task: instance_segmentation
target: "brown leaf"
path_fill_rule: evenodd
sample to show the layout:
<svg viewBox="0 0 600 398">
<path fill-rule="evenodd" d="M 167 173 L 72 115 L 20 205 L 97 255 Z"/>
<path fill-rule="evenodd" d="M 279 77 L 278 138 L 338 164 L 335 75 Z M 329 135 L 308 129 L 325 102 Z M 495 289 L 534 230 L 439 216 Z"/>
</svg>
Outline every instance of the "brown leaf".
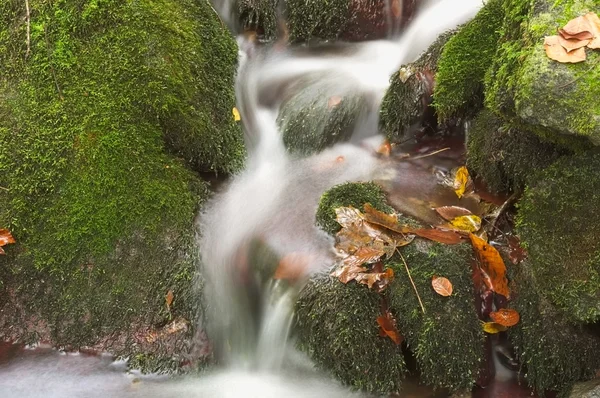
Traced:
<svg viewBox="0 0 600 398">
<path fill-rule="evenodd" d="M 355 266 L 359 266 L 363 264 L 368 263 L 367 264 L 375 262 L 381 257 L 385 254 L 385 250 L 373 247 L 365 246 L 358 249 L 353 255 L 346 257 L 343 261 L 343 265 Z"/>
<path fill-rule="evenodd" d="M 377 151 L 377 153 L 383 155 L 384 157 L 388 157 L 391 155 L 392 147 L 388 139 L 385 139 L 383 143 L 380 146 Z"/>
<path fill-rule="evenodd" d="M 382 290 L 386 286 L 393 280 L 394 276 L 393 270 L 390 267 L 381 273 L 372 272 L 368 273 L 363 273 L 356 275 L 355 279 L 358 283 L 367 285 L 371 289 L 376 283 L 378 286 L 378 290 Z"/>
<path fill-rule="evenodd" d="M 487 333 L 492 334 L 496 334 L 507 330 L 507 327 L 504 326 L 500 324 L 493 322 L 485 322 L 483 323 L 482 324 L 483 330 Z"/>
<path fill-rule="evenodd" d="M 391 4 L 390 6 L 392 15 L 396 18 L 400 18 L 402 15 L 403 0 L 392 0 Z"/>
<path fill-rule="evenodd" d="M 165 299 L 167 308 L 169 310 L 174 298 L 174 294 L 173 294 L 172 290 L 169 290 L 166 295 Z"/>
<path fill-rule="evenodd" d="M 514 264 L 517 264 L 524 260 L 527 256 L 525 249 L 521 246 L 518 237 L 514 236 L 508 236 L 508 243 L 509 253 L 508 253 L 510 261 Z"/>
<path fill-rule="evenodd" d="M 11 234 L 8 229 L 0 229 L 0 255 L 6 254 L 5 253 L 5 252 L 2 248 L 2 246 L 4 246 L 8 244 L 17 243 Z"/>
<path fill-rule="evenodd" d="M 386 336 L 390 338 L 396 345 L 400 345 L 404 339 L 397 329 L 395 320 L 389 311 L 387 311 L 376 319 L 380 329 L 380 336 Z"/>
<path fill-rule="evenodd" d="M 370 223 L 375 224 L 383 227 L 392 231 L 400 234 L 404 233 L 404 229 L 398 225 L 398 219 L 396 214 L 387 214 L 383 212 L 379 211 L 374 208 L 368 203 L 364 204 L 365 219 Z"/>
<path fill-rule="evenodd" d="M 340 207 L 335 209 L 337 222 L 343 227 L 346 228 L 350 227 L 352 224 L 361 225 L 364 219 L 364 215 L 357 209 L 351 206 L 346 207 Z"/>
<path fill-rule="evenodd" d="M 447 297 L 451 295 L 453 290 L 453 286 L 451 282 L 447 278 L 443 277 L 433 276 L 432 281 L 432 286 L 436 293 L 442 296 Z"/>
<path fill-rule="evenodd" d="M 345 284 L 353 280 L 355 280 L 358 275 L 363 273 L 367 271 L 367 267 L 351 266 L 342 266 L 337 268 L 334 272 L 332 272 L 331 276 L 338 278 L 341 282 Z"/>
<path fill-rule="evenodd" d="M 508 286 L 508 281 L 506 277 L 506 267 L 498 251 L 492 246 L 482 239 L 472 234 L 469 234 L 470 239 L 479 259 L 480 268 L 483 273 L 484 280 L 490 289 L 499 294 L 504 295 L 508 300 L 510 297 L 510 292 Z"/>
<path fill-rule="evenodd" d="M 435 241 L 440 243 L 449 244 L 457 244 L 462 242 L 461 236 L 455 232 L 446 230 L 434 229 L 410 229 L 409 232 L 424 238 Z"/>
<path fill-rule="evenodd" d="M 512 309 L 501 309 L 497 311 L 489 314 L 490 318 L 495 322 L 506 327 L 510 327 L 515 325 L 519 322 L 520 318 L 519 314 L 516 310 Z"/>
<path fill-rule="evenodd" d="M 591 42 L 587 46 L 588 48 L 593 49 L 600 49 L 600 19 L 596 13 L 590 12 L 584 16 L 590 24 L 591 30 L 594 37 Z"/>
<path fill-rule="evenodd" d="M 462 231 L 470 232 L 474 232 L 478 231 L 481 227 L 481 218 L 476 215 L 466 215 L 464 216 L 460 216 L 455 218 L 451 221 L 451 225 L 456 228 Z"/>
<path fill-rule="evenodd" d="M 273 278 L 276 280 L 283 280 L 296 281 L 308 274 L 308 270 L 311 264 L 314 260 L 314 256 L 308 253 L 300 252 L 292 252 L 282 257 L 274 274 Z"/>
<path fill-rule="evenodd" d="M 569 52 L 586 46 L 593 40 L 591 39 L 580 40 L 578 39 L 566 39 L 559 35 L 558 38 L 559 44 Z"/>
<path fill-rule="evenodd" d="M 559 29 L 559 33 L 566 39 L 576 39 L 580 40 L 591 39 L 593 38 L 592 29 L 590 22 L 585 16 L 580 16 L 571 20 L 561 29 Z"/>
<path fill-rule="evenodd" d="M 435 211 L 443 218 L 448 221 L 450 221 L 460 216 L 465 216 L 473 214 L 471 211 L 465 208 L 457 206 L 443 206 L 441 207 L 435 208 Z"/>
<path fill-rule="evenodd" d="M 544 45 L 546 54 L 550 59 L 563 63 L 576 63 L 580 62 L 585 61 L 586 57 L 585 48 L 580 48 L 569 52 L 561 45 L 559 41 L 558 36 L 547 36 L 544 41 Z"/>
</svg>

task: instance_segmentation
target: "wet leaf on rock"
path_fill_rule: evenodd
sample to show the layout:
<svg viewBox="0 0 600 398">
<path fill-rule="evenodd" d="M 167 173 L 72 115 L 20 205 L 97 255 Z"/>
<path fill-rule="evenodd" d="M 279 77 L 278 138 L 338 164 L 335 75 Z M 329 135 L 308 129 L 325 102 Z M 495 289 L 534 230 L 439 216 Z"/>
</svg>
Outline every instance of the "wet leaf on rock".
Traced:
<svg viewBox="0 0 600 398">
<path fill-rule="evenodd" d="M 507 330 L 507 327 L 495 322 L 485 322 L 481 324 L 484 331 L 485 332 L 491 334 L 496 334 Z"/>
<path fill-rule="evenodd" d="M 358 249 L 353 255 L 347 257 L 342 261 L 343 265 L 355 266 L 359 266 L 365 264 L 369 264 L 375 262 L 385 254 L 385 250 L 378 248 L 365 246 Z"/>
<path fill-rule="evenodd" d="M 241 116 L 237 108 L 235 106 L 232 110 L 232 114 L 235 122 L 236 121 L 237 122 L 241 120 Z"/>
<path fill-rule="evenodd" d="M 12 235 L 9 231 L 8 229 L 0 229 L 0 254 L 5 254 L 5 252 L 2 248 L 2 246 L 9 244 L 17 243 L 16 242 Z"/>
<path fill-rule="evenodd" d="M 519 322 L 520 318 L 519 314 L 516 310 L 512 309 L 501 309 L 495 312 L 491 312 L 489 316 L 494 322 L 506 327 L 510 327 L 515 325 Z"/>
<path fill-rule="evenodd" d="M 345 284 L 353 280 L 355 280 L 358 275 L 367 271 L 367 267 L 357 266 L 343 266 L 338 268 L 330 275 L 337 278 L 338 278 L 341 282 Z"/>
<path fill-rule="evenodd" d="M 593 49 L 600 49 L 600 19 L 596 13 L 590 12 L 584 16 L 588 21 L 590 23 L 590 27 L 594 37 L 591 42 L 587 46 L 588 48 Z"/>
<path fill-rule="evenodd" d="M 470 232 L 474 232 L 478 231 L 481 227 L 481 218 L 476 215 L 466 215 L 464 216 L 460 216 L 455 218 L 451 220 L 451 225 L 456 228 L 463 231 Z"/>
<path fill-rule="evenodd" d="M 454 180 L 454 189 L 456 194 L 460 199 L 464 195 L 468 185 L 471 180 L 467 169 L 465 166 L 461 166 L 456 172 Z"/>
<path fill-rule="evenodd" d="M 509 299 L 510 297 L 510 292 L 508 286 L 508 281 L 506 277 L 506 267 L 498 251 L 484 240 L 471 233 L 469 236 L 476 253 L 479 260 L 479 268 L 482 273 L 483 280 L 490 290 L 502 295 Z"/>
<path fill-rule="evenodd" d="M 457 233 L 453 231 L 437 229 L 410 229 L 409 232 L 421 237 L 434 241 L 445 244 L 457 244 L 462 242 L 461 236 Z"/>
<path fill-rule="evenodd" d="M 525 249 L 520 245 L 520 240 L 515 236 L 509 236 L 507 240 L 508 240 L 509 256 L 510 261 L 514 264 L 517 264 L 524 260 L 527 256 Z"/>
<path fill-rule="evenodd" d="M 432 281 L 432 286 L 436 293 L 442 296 L 447 297 L 451 295 L 453 290 L 453 286 L 451 282 L 447 278 L 443 277 L 433 276 Z"/>
<path fill-rule="evenodd" d="M 584 40 L 593 38 L 592 28 L 589 20 L 584 16 L 580 16 L 571 20 L 561 29 L 559 29 L 559 33 L 566 39 L 571 39 Z"/>
<path fill-rule="evenodd" d="M 353 224 L 359 226 L 362 224 L 365 218 L 363 214 L 357 209 L 351 206 L 346 207 L 340 207 L 335 209 L 337 222 L 344 228 L 350 228 Z"/>
<path fill-rule="evenodd" d="M 384 337 L 386 336 L 390 338 L 396 345 L 400 345 L 404 339 L 403 337 L 399 332 L 396 326 L 396 322 L 389 310 L 385 312 L 385 313 L 377 318 L 377 322 L 379 326 L 379 330 L 380 336 Z"/>
<path fill-rule="evenodd" d="M 457 206 L 444 206 L 435 208 L 435 211 L 443 218 L 448 221 L 450 221 L 458 217 L 472 215 L 471 211 L 465 208 Z"/>
<path fill-rule="evenodd" d="M 570 52 L 567 51 L 560 43 L 558 36 L 547 36 L 544 41 L 544 45 L 547 56 L 552 59 L 559 62 L 564 63 L 575 63 L 582 62 L 586 60 L 586 54 L 584 48 L 579 48 Z"/>
<path fill-rule="evenodd" d="M 379 211 L 374 208 L 367 202 L 364 206 L 365 218 L 368 222 L 385 228 L 391 231 L 401 234 L 407 232 L 402 227 L 398 225 L 398 219 L 396 214 L 387 214 L 383 212 Z"/>
<path fill-rule="evenodd" d="M 580 39 L 567 39 L 559 35 L 558 38 L 559 44 L 568 52 L 587 46 L 592 40 L 593 39 L 578 40 Z"/>
</svg>

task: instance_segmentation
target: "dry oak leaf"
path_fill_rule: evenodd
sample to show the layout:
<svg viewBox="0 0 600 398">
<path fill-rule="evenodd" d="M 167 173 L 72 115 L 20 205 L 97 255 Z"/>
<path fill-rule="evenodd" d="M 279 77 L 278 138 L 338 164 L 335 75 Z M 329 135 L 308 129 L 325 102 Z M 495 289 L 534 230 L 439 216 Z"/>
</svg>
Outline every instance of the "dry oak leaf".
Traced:
<svg viewBox="0 0 600 398">
<path fill-rule="evenodd" d="M 447 278 L 443 277 L 433 276 L 432 281 L 432 286 L 436 293 L 442 296 L 447 297 L 451 295 L 453 290 L 453 286 L 451 282 Z"/>
<path fill-rule="evenodd" d="M 484 240 L 471 233 L 470 232 L 469 236 L 476 253 L 479 260 L 479 267 L 483 275 L 484 281 L 488 288 L 493 291 L 504 296 L 508 299 L 510 298 L 510 292 L 508 286 L 508 281 L 506 277 L 506 267 L 498 251 Z"/>
<path fill-rule="evenodd" d="M 501 309 L 495 312 L 491 312 L 489 316 L 494 322 L 506 327 L 510 327 L 515 325 L 519 322 L 520 318 L 519 314 L 516 310 L 512 309 Z"/>
<path fill-rule="evenodd" d="M 596 13 L 590 12 L 584 16 L 590 24 L 591 30 L 594 37 L 591 42 L 587 46 L 588 48 L 593 49 L 600 49 L 600 19 Z"/>
<path fill-rule="evenodd" d="M 547 56 L 551 59 L 561 63 L 577 63 L 582 62 L 586 60 L 586 54 L 584 48 L 579 48 L 570 52 L 567 51 L 560 43 L 558 36 L 547 36 L 544 40 L 544 45 Z"/>
<path fill-rule="evenodd" d="M 12 235 L 9 231 L 8 229 L 0 229 L 0 254 L 5 254 L 4 249 L 3 251 L 2 246 L 4 246 L 8 244 L 16 243 L 16 242 Z"/>
<path fill-rule="evenodd" d="M 461 166 L 457 171 L 455 175 L 454 184 L 454 189 L 458 198 L 461 198 L 464 194 L 468 184 L 470 181 L 470 177 L 467 169 L 465 166 Z"/>
<path fill-rule="evenodd" d="M 491 334 L 496 334 L 507 330 L 507 327 L 495 322 L 484 322 L 483 324 L 482 322 L 482 327 L 485 332 Z"/>
<path fill-rule="evenodd" d="M 472 213 L 471 211 L 465 208 L 457 206 L 444 206 L 435 208 L 435 211 L 443 218 L 449 222 L 457 217 L 471 215 Z"/>
<path fill-rule="evenodd" d="M 562 37 L 566 39 L 571 39 L 584 40 L 593 38 L 592 27 L 589 20 L 584 16 L 580 16 L 571 20 L 561 29 L 559 29 L 559 32 Z"/>
<path fill-rule="evenodd" d="M 383 337 L 388 336 L 396 345 L 400 345 L 404 339 L 397 329 L 395 320 L 389 311 L 386 311 L 384 315 L 382 315 L 377 318 L 377 322 L 379 326 L 379 335 Z"/>
</svg>

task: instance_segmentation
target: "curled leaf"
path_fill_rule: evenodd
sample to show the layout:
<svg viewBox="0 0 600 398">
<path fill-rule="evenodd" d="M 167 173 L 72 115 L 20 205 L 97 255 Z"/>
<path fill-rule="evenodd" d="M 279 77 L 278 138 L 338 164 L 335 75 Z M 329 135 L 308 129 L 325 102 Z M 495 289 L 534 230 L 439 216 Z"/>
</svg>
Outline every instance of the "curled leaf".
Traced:
<svg viewBox="0 0 600 398">
<path fill-rule="evenodd" d="M 471 215 L 472 213 L 471 211 L 465 208 L 457 206 L 444 206 L 436 208 L 435 207 L 435 211 L 443 218 L 448 221 L 450 221 L 458 217 Z"/>
<path fill-rule="evenodd" d="M 443 277 L 434 276 L 432 279 L 432 286 L 435 292 L 442 296 L 447 297 L 451 295 L 453 290 L 453 286 L 451 282 L 447 278 Z"/>
<path fill-rule="evenodd" d="M 364 219 L 364 215 L 357 209 L 351 206 L 346 207 L 340 207 L 335 209 L 336 217 L 337 222 L 343 227 L 346 228 L 350 227 L 352 224 L 361 225 Z"/>
<path fill-rule="evenodd" d="M 593 38 L 592 27 L 589 20 L 584 16 L 580 16 L 571 20 L 561 29 L 559 29 L 559 33 L 566 39 L 571 39 L 584 40 Z"/>
<path fill-rule="evenodd" d="M 476 215 L 464 215 L 466 216 L 461 216 L 454 218 L 451 222 L 452 226 L 460 230 L 469 232 L 473 232 L 478 231 L 481 227 L 481 218 Z"/>
<path fill-rule="evenodd" d="M 495 322 L 485 322 L 483 323 L 482 324 L 483 330 L 487 333 L 492 334 L 496 334 L 507 330 L 507 327 Z"/>
<path fill-rule="evenodd" d="M 484 282 L 488 285 L 489 289 L 499 294 L 504 295 L 508 300 L 510 297 L 510 292 L 508 286 L 508 281 L 506 277 L 506 267 L 498 251 L 484 240 L 470 233 L 469 236 L 476 253 L 479 260 L 479 267 L 483 274 Z"/>
<path fill-rule="evenodd" d="M 501 309 L 495 312 L 491 312 L 489 316 L 494 322 L 506 327 L 510 327 L 515 325 L 519 322 L 520 318 L 519 314 L 516 310 L 512 309 Z"/>
<path fill-rule="evenodd" d="M 584 16 L 590 24 L 591 31 L 594 36 L 592 40 L 587 46 L 588 48 L 593 49 L 600 49 L 600 19 L 596 13 L 590 12 Z"/>
<path fill-rule="evenodd" d="M 390 338 L 396 345 L 401 345 L 403 338 L 397 329 L 395 320 L 389 311 L 386 311 L 384 315 L 382 315 L 377 318 L 377 322 L 380 328 L 380 336 L 386 336 Z"/>
<path fill-rule="evenodd" d="M 547 36 L 544 41 L 544 45 L 547 56 L 552 59 L 559 62 L 564 63 L 576 63 L 585 61 L 586 55 L 584 48 L 579 48 L 569 52 L 561 45 L 558 36 Z"/>
</svg>

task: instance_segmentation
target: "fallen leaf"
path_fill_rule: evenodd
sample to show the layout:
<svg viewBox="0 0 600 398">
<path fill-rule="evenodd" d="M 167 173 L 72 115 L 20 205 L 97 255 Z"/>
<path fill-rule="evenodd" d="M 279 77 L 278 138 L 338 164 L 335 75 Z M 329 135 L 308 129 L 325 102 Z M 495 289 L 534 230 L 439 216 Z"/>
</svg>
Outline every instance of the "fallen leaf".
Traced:
<svg viewBox="0 0 600 398">
<path fill-rule="evenodd" d="M 146 336 L 146 342 L 152 343 L 158 340 L 165 338 L 170 335 L 180 332 L 183 332 L 188 330 L 189 321 L 183 318 L 178 318 L 173 321 L 157 331 L 153 331 L 149 332 Z"/>
<path fill-rule="evenodd" d="M 235 106 L 232 110 L 233 118 L 234 116 L 234 121 L 236 121 L 236 122 L 241 120 L 241 116 L 237 108 Z"/>
<path fill-rule="evenodd" d="M 398 219 L 396 214 L 387 214 L 378 210 L 374 208 L 367 202 L 364 206 L 365 216 L 365 220 L 370 223 L 378 225 L 397 233 L 404 234 L 404 229 L 398 225 Z"/>
<path fill-rule="evenodd" d="M 479 260 L 479 266 L 483 274 L 484 281 L 489 288 L 495 292 L 504 296 L 508 299 L 510 298 L 510 292 L 508 286 L 508 281 L 506 277 L 506 267 L 498 251 L 484 240 L 471 233 L 469 236 L 476 253 Z"/>
<path fill-rule="evenodd" d="M 596 13 L 590 12 L 584 16 L 588 21 L 590 23 L 590 27 L 594 37 L 591 42 L 587 46 L 588 48 L 593 49 L 600 49 L 600 19 Z"/>
<path fill-rule="evenodd" d="M 457 171 L 455 175 L 454 184 L 454 189 L 459 199 L 464 195 L 468 182 L 469 184 L 470 177 L 467 169 L 465 166 L 461 166 Z"/>
<path fill-rule="evenodd" d="M 504 326 L 500 324 L 493 322 L 483 322 L 482 325 L 484 332 L 491 334 L 496 334 L 507 330 L 507 327 Z"/>
<path fill-rule="evenodd" d="M 492 320 L 497 323 L 506 327 L 510 327 L 515 325 L 519 322 L 520 318 L 519 314 L 516 310 L 512 309 L 501 309 L 495 312 L 491 312 L 489 315 Z"/>
<path fill-rule="evenodd" d="M 576 63 L 580 62 L 585 61 L 586 57 L 585 48 L 579 48 L 570 52 L 569 52 L 560 44 L 558 36 L 547 36 L 544 41 L 544 45 L 546 54 L 549 58 L 558 62 L 565 63 Z"/>
<path fill-rule="evenodd" d="M 311 264 L 314 260 L 313 256 L 307 253 L 301 252 L 294 252 L 287 254 L 280 259 L 278 266 L 274 274 L 273 279 L 278 280 L 284 280 L 295 281 L 300 279 L 306 275 Z"/>
<path fill-rule="evenodd" d="M 471 211 L 465 208 L 457 206 L 444 206 L 435 208 L 435 211 L 443 218 L 449 222 L 457 217 L 471 215 L 472 213 Z"/>
<path fill-rule="evenodd" d="M 331 109 L 335 107 L 341 103 L 342 99 L 342 97 L 335 95 L 337 96 L 333 96 L 328 99 L 328 109 Z"/>
<path fill-rule="evenodd" d="M 337 222 L 344 228 L 349 228 L 352 224 L 361 225 L 365 218 L 363 214 L 357 209 L 351 206 L 346 207 L 340 207 L 335 209 L 336 217 Z"/>
<path fill-rule="evenodd" d="M 10 233 L 8 229 L 0 229 L 0 254 L 5 254 L 5 252 L 2 248 L 2 246 L 4 246 L 8 244 L 16 243 L 16 242 L 11 233 Z"/>
<path fill-rule="evenodd" d="M 448 244 L 457 244 L 462 242 L 461 236 L 455 232 L 446 230 L 434 229 L 410 229 L 409 232 L 421 237 L 434 241 L 441 243 Z"/>
<path fill-rule="evenodd" d="M 456 228 L 463 231 L 472 232 L 478 231 L 481 227 L 481 218 L 476 215 L 467 215 L 461 216 L 455 218 L 451 221 L 451 225 Z"/>
<path fill-rule="evenodd" d="M 380 273 L 376 272 L 366 272 L 358 274 L 355 279 L 358 283 L 367 285 L 371 289 L 375 285 L 377 285 L 377 290 L 381 291 L 392 281 L 394 277 L 394 273 L 391 268 L 387 268 L 385 271 Z"/>
<path fill-rule="evenodd" d="M 592 27 L 589 20 L 584 16 L 580 16 L 571 20 L 561 29 L 559 29 L 559 33 L 566 39 L 573 39 L 584 40 L 593 38 Z"/>
<path fill-rule="evenodd" d="M 167 293 L 165 299 L 167 308 L 170 312 L 170 307 L 172 303 L 174 298 L 174 295 L 171 289 Z"/>
<path fill-rule="evenodd" d="M 382 155 L 386 157 L 389 157 L 391 153 L 392 149 L 392 147 L 388 139 L 385 139 L 383 143 L 380 146 L 377 151 L 377 153 Z"/>
<path fill-rule="evenodd" d="M 369 264 L 375 262 L 385 254 L 384 250 L 372 247 L 365 246 L 358 249 L 353 255 L 346 257 L 343 261 L 343 265 L 355 266 L 359 266 L 366 263 Z"/>
<path fill-rule="evenodd" d="M 396 345 L 400 345 L 404 339 L 401 335 L 397 329 L 395 320 L 389 311 L 387 311 L 376 319 L 380 329 L 380 336 L 386 336 L 390 338 Z"/>
<path fill-rule="evenodd" d="M 559 44 L 569 52 L 586 46 L 593 40 L 591 39 L 580 40 L 578 39 L 566 39 L 563 37 L 559 35 L 558 38 Z"/>
<path fill-rule="evenodd" d="M 367 271 L 367 267 L 355 266 L 342 266 L 337 268 L 330 276 L 338 278 L 341 282 L 345 284 L 353 280 L 355 280 L 358 275 Z"/>
<path fill-rule="evenodd" d="M 353 255 L 359 248 L 372 244 L 375 239 L 378 239 L 370 235 L 368 230 L 359 226 L 354 225 L 347 228 L 342 228 L 336 235 L 336 241 L 335 248 L 345 255 Z"/>
<path fill-rule="evenodd" d="M 453 286 L 451 282 L 447 278 L 443 277 L 433 276 L 432 281 L 432 286 L 436 293 L 442 296 L 447 297 L 451 295 L 453 290 Z"/>
</svg>

